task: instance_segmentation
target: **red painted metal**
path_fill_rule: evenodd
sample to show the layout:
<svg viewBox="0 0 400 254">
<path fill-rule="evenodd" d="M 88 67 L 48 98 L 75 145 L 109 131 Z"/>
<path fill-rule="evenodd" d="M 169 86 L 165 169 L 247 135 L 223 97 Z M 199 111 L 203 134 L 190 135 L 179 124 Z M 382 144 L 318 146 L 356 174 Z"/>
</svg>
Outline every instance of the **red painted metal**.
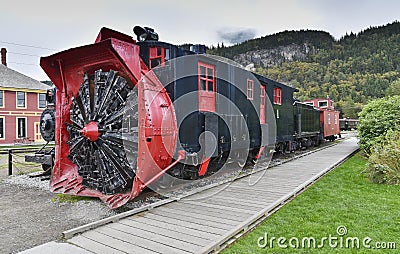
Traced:
<svg viewBox="0 0 400 254">
<path fill-rule="evenodd" d="M 260 147 L 260 149 L 256 156 L 255 155 L 255 159 L 259 159 L 261 157 L 263 150 L 264 152 L 265 146 L 261 146 L 263 147 Z"/>
<path fill-rule="evenodd" d="M 96 40 L 95 44 L 88 45 L 67 50 L 50 56 L 41 58 L 40 65 L 57 87 L 56 124 L 56 141 L 55 164 L 52 173 L 50 187 L 52 191 L 77 195 L 99 197 L 112 208 L 119 207 L 138 195 L 145 186 L 168 169 L 175 151 L 177 134 L 177 128 L 175 114 L 171 101 L 166 91 L 155 75 L 149 72 L 147 67 L 139 56 L 139 46 L 128 36 L 109 29 L 103 28 Z M 78 173 L 78 167 L 67 158 L 70 148 L 68 144 L 69 136 L 66 123 L 70 123 L 70 112 L 73 96 L 77 94 L 85 73 L 93 74 L 98 69 L 105 71 L 114 70 L 138 87 L 139 129 L 139 137 L 138 164 L 131 192 L 112 195 L 105 195 L 95 190 L 89 189 L 82 185 L 82 179 Z M 89 123 L 85 128 L 85 137 L 94 140 L 99 136 L 96 123 Z"/>
<path fill-rule="evenodd" d="M 259 116 L 260 124 L 265 124 L 266 122 L 266 112 L 265 108 L 266 102 L 266 95 L 265 86 L 261 85 L 260 86 L 260 114 Z"/>
<path fill-rule="evenodd" d="M 98 124 L 95 122 L 90 122 L 81 130 L 81 134 L 88 139 L 93 142 L 97 140 L 100 134 L 99 135 Z"/>
<path fill-rule="evenodd" d="M 199 176 L 202 176 L 206 174 L 208 167 L 208 166 L 210 162 L 211 158 L 208 158 L 204 160 L 203 161 L 200 166 L 198 173 Z"/>
</svg>

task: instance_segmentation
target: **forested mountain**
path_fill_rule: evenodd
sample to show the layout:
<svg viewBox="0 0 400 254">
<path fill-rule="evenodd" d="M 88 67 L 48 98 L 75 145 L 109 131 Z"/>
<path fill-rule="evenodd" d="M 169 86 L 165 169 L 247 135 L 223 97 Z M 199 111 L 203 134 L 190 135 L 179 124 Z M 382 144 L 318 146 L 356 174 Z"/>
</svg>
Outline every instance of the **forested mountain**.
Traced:
<svg viewBox="0 0 400 254">
<path fill-rule="evenodd" d="M 307 30 L 295 31 L 287 31 L 247 41 L 230 47 L 220 46 L 210 49 L 208 53 L 224 56 L 240 63 L 245 66 L 254 67 L 256 72 L 300 89 L 296 96 L 301 100 L 328 96 L 334 100 L 346 117 L 355 117 L 362 106 L 372 99 L 382 97 L 388 94 L 400 94 L 400 22 L 396 21 L 392 23 L 378 27 L 371 27 L 357 34 L 347 34 L 337 41 L 328 32 Z"/>
</svg>

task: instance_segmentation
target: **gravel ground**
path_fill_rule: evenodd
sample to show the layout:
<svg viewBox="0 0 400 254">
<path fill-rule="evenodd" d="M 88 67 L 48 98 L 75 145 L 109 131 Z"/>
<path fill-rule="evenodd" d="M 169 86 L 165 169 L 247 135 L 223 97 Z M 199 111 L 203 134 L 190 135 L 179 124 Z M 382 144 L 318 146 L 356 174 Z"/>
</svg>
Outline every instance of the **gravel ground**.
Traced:
<svg viewBox="0 0 400 254">
<path fill-rule="evenodd" d="M 56 195 L 48 191 L 48 181 L 42 181 L 38 178 L 31 178 L 24 175 L 4 178 L 0 183 L 0 253 L 15 253 L 54 240 L 61 239 L 63 231 L 116 214 L 116 212 L 111 210 L 98 199 L 91 200 L 80 201 L 73 203 L 60 203 L 51 199 Z"/>
</svg>

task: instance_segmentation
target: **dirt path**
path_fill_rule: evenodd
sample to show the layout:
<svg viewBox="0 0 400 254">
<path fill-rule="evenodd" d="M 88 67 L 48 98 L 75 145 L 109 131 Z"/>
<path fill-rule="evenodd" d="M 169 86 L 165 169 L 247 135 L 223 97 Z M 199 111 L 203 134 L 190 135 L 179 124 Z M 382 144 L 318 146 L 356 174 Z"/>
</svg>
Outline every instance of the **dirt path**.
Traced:
<svg viewBox="0 0 400 254">
<path fill-rule="evenodd" d="M 15 253 L 44 243 L 50 241 L 60 239 L 63 231 L 103 218 L 113 215 L 115 213 L 111 210 L 98 200 L 82 201 L 74 203 L 65 203 L 53 202 L 52 199 L 55 195 L 47 190 L 21 185 L 24 181 L 24 179 L 15 183 L 10 183 L 9 179 L 3 179 L 0 183 L 0 253 Z M 22 178 L 27 176 L 16 176 Z"/>
</svg>

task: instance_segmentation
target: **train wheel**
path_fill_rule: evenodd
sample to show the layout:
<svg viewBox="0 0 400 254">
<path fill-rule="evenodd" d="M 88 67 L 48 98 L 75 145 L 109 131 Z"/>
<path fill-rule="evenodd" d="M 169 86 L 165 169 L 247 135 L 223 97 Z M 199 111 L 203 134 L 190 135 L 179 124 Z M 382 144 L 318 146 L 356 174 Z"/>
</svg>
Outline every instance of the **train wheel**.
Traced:
<svg viewBox="0 0 400 254">
<path fill-rule="evenodd" d="M 124 193 L 130 189 L 135 175 L 137 160 L 138 135 L 137 94 L 135 87 L 126 79 L 114 71 L 105 72 L 98 70 L 91 76 L 85 74 L 84 81 L 79 90 L 72 100 L 72 107 L 70 111 L 70 119 L 72 124 L 68 124 L 70 152 L 68 157 L 78 166 L 78 172 L 82 179 L 82 185 L 106 194 Z"/>
</svg>

